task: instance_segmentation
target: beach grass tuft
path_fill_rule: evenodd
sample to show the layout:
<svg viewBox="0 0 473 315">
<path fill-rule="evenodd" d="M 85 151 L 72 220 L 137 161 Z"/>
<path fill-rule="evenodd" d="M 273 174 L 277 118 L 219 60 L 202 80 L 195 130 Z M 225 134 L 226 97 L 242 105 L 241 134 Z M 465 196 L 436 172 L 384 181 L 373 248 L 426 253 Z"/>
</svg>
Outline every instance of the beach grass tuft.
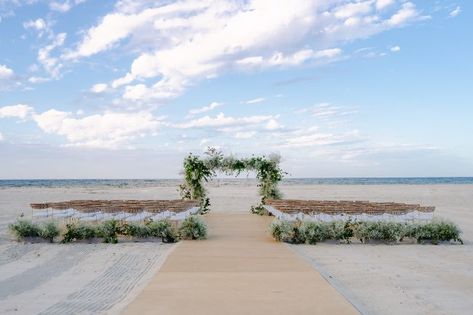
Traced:
<svg viewBox="0 0 473 315">
<path fill-rule="evenodd" d="M 88 225 L 81 223 L 71 222 L 73 223 L 66 224 L 66 229 L 65 229 L 61 243 L 68 243 L 81 240 L 90 240 L 97 236 L 97 230 L 95 226 Z"/>
<path fill-rule="evenodd" d="M 39 234 L 40 237 L 46 240 L 49 240 L 50 243 L 53 243 L 55 238 L 59 236 L 61 231 L 60 230 L 58 223 L 55 221 L 49 221 L 47 222 L 46 222 L 40 227 Z"/>
<path fill-rule="evenodd" d="M 28 220 L 18 220 L 18 221 L 9 225 L 9 230 L 15 235 L 18 240 L 22 240 L 26 238 L 35 237 L 39 237 L 40 233 L 40 229 L 39 225 Z"/>
<path fill-rule="evenodd" d="M 373 221 L 336 221 L 329 222 L 311 221 L 294 221 L 294 222 L 275 220 L 270 226 L 270 232 L 275 240 L 295 244 L 314 244 L 328 240 L 335 240 L 350 243 L 352 239 L 357 239 L 363 243 L 367 243 L 371 241 L 380 241 L 386 243 L 394 243 L 401 242 L 406 238 L 410 238 L 414 239 L 419 243 L 427 243 L 436 244 L 453 241 L 464 244 L 460 237 L 461 231 L 454 223 L 443 220 L 433 220 L 429 222 L 423 223 L 412 222 L 408 223 L 385 221 L 371 222 Z"/>
<path fill-rule="evenodd" d="M 195 240 L 207 238 L 207 227 L 203 220 L 196 216 L 191 216 L 179 223 L 165 219 L 155 221 L 149 220 L 142 223 L 119 221 L 115 219 L 104 221 L 98 224 L 94 223 L 87 223 L 76 221 L 71 221 L 61 228 L 56 221 L 48 221 L 40 224 L 27 220 L 19 220 L 9 225 L 9 228 L 12 233 L 19 241 L 31 238 L 42 238 L 52 243 L 56 237 L 62 236 L 61 243 L 70 243 L 83 240 L 100 239 L 104 242 L 114 244 L 118 242 L 121 237 L 140 239 L 151 238 L 159 238 L 164 243 L 173 243 L 183 239 Z"/>
</svg>

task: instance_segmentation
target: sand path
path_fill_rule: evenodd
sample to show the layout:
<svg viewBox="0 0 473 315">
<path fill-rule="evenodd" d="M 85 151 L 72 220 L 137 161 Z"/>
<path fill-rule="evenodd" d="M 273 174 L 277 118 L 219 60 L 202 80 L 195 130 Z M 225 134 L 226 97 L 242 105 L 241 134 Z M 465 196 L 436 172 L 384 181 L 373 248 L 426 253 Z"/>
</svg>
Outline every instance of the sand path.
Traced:
<svg viewBox="0 0 473 315">
<path fill-rule="evenodd" d="M 317 272 L 305 261 L 283 244 L 274 242 L 267 233 L 267 228 L 272 218 L 253 215 L 246 213 L 226 212 L 213 212 L 205 217 L 209 227 L 209 238 L 204 241 L 184 241 L 170 254 L 162 267 L 142 292 L 125 310 L 124 314 L 224 314 L 228 315 L 235 314 L 358 314 L 357 310 L 346 300 Z"/>
</svg>

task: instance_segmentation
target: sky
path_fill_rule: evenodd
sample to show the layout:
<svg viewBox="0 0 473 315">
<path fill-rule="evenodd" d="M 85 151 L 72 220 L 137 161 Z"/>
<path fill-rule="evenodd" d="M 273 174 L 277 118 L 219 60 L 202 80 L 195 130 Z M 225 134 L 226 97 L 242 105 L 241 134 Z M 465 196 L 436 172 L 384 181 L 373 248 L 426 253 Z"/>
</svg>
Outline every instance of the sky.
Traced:
<svg viewBox="0 0 473 315">
<path fill-rule="evenodd" d="M 190 153 L 201 154 L 210 146 L 238 157 L 276 153 L 281 155 L 283 169 L 292 177 L 348 177 L 473 176 L 473 39 L 473 1 L 339 0 L 185 0 L 179 1 L 107 0 L 0 0 L 0 178 L 179 178 L 183 157 Z"/>
</svg>

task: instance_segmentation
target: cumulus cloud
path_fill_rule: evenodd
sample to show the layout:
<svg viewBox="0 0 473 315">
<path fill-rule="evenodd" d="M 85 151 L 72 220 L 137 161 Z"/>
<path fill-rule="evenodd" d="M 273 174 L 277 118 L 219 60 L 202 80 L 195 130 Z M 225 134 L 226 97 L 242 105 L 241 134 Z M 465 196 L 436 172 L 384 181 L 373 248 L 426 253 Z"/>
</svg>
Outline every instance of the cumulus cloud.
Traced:
<svg viewBox="0 0 473 315">
<path fill-rule="evenodd" d="M 77 118 L 70 113 L 52 109 L 42 113 L 34 115 L 33 119 L 44 132 L 61 136 L 65 136 L 68 141 L 68 146 L 77 146 L 113 149 L 126 145 L 132 140 L 138 137 L 143 137 L 149 135 L 155 135 L 160 124 L 160 120 L 154 117 L 151 113 L 145 112 L 126 113 L 116 112 L 109 112 Z"/>
<path fill-rule="evenodd" d="M 198 114 L 199 114 L 210 111 L 223 105 L 223 103 L 216 102 L 212 102 L 207 106 L 202 106 L 204 107 L 189 110 L 188 115 L 191 116 Z"/>
<path fill-rule="evenodd" d="M 28 105 L 22 104 L 18 104 L 16 105 L 15 105 L 0 107 L 0 118 L 17 118 L 23 120 L 27 119 L 28 118 L 32 115 L 34 111 L 32 107 Z"/>
<path fill-rule="evenodd" d="M 113 88 L 123 87 L 123 98 L 132 101 L 142 101 L 173 98 L 181 94 L 190 85 L 207 78 L 212 78 L 229 69 L 255 67 L 291 67 L 314 61 L 339 57 L 342 52 L 340 48 L 333 48 L 336 44 L 363 38 L 425 18 L 411 2 L 399 3 L 387 0 L 345 1 L 324 1 L 308 0 L 294 1 L 254 0 L 242 2 L 206 0 L 202 1 L 186 0 L 164 4 L 147 1 L 118 1 L 114 11 L 104 16 L 98 24 L 85 31 L 83 38 L 61 57 L 74 60 L 91 56 L 117 47 L 126 40 L 127 45 L 140 54 L 132 63 L 128 72 L 111 83 Z"/>
<path fill-rule="evenodd" d="M 393 52 L 399 52 L 401 50 L 400 46 L 394 46 L 390 48 L 390 51 Z"/>
<path fill-rule="evenodd" d="M 14 72 L 13 70 L 5 65 L 0 64 L 0 80 L 5 79 L 11 78 L 13 76 Z"/>
</svg>

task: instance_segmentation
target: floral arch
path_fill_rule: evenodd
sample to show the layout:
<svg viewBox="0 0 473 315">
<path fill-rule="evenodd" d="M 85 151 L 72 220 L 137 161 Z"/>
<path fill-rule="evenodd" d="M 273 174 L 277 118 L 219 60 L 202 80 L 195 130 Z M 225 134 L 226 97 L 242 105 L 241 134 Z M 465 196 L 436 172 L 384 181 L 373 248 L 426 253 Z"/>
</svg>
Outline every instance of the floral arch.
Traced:
<svg viewBox="0 0 473 315">
<path fill-rule="evenodd" d="M 238 159 L 232 155 L 228 156 L 224 156 L 221 152 L 213 148 L 209 148 L 204 157 L 200 157 L 191 153 L 185 158 L 183 163 L 184 169 L 184 183 L 179 186 L 182 199 L 195 199 L 200 201 L 201 213 L 209 211 L 210 202 L 204 185 L 220 172 L 230 175 L 234 174 L 237 176 L 243 171 L 254 171 L 259 182 L 258 185 L 263 204 L 266 199 L 281 199 L 281 194 L 277 186 L 286 173 L 279 167 L 280 159 L 279 155 L 273 154 L 267 156 L 253 156 L 249 158 Z"/>
</svg>

